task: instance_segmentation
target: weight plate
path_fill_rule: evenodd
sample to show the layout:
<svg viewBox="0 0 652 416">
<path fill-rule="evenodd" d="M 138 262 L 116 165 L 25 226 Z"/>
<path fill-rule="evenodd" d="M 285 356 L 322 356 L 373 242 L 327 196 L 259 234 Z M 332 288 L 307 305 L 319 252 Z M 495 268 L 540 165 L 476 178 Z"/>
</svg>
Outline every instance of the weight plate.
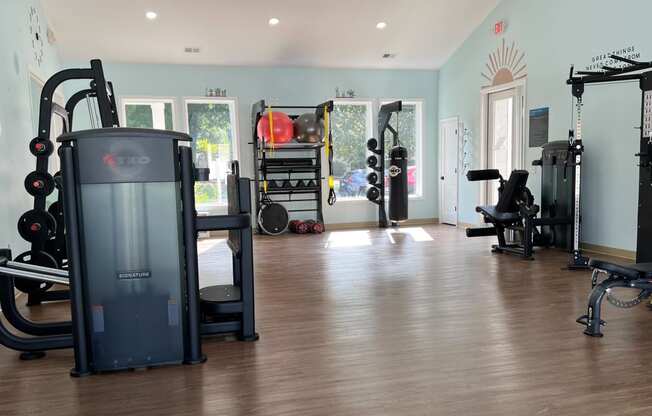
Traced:
<svg viewBox="0 0 652 416">
<path fill-rule="evenodd" d="M 15 262 L 23 263 L 45 267 L 54 268 L 58 268 L 57 261 L 49 254 L 43 251 L 34 252 L 28 251 L 21 254 L 14 259 Z M 44 292 L 53 286 L 53 284 L 49 282 L 40 282 L 26 279 L 14 278 L 14 286 L 21 292 L 29 294 L 29 293 Z"/>
<path fill-rule="evenodd" d="M 259 212 L 258 221 L 260 228 L 264 233 L 271 235 L 279 235 L 287 230 L 289 222 L 289 216 L 287 210 L 281 205 L 277 203 L 270 203 L 272 204 L 263 205 Z"/>
<path fill-rule="evenodd" d="M 48 140 L 41 140 L 37 136 L 37 138 L 32 139 L 29 145 L 30 152 L 35 156 L 49 156 L 53 153 L 54 145 L 52 141 Z"/>
<path fill-rule="evenodd" d="M 63 269 L 67 264 L 67 256 L 66 243 L 65 238 L 54 238 L 47 241 L 44 248 L 44 251 L 55 259 L 59 268 Z"/>
<path fill-rule="evenodd" d="M 368 150 L 373 151 L 377 149 L 378 145 L 378 141 L 374 138 L 370 138 L 367 142 L 367 146 Z"/>
<path fill-rule="evenodd" d="M 55 187 L 55 183 L 53 177 L 48 173 L 44 173 L 33 171 L 25 178 L 24 184 L 25 188 L 30 195 L 35 196 L 45 196 L 50 195 L 53 191 Z"/>
<path fill-rule="evenodd" d="M 29 242 L 33 243 L 37 242 L 44 244 L 47 240 L 53 236 L 56 230 L 56 218 L 46 211 L 38 210 L 30 210 L 21 216 L 18 222 L 18 231 L 22 238 Z"/>
<path fill-rule="evenodd" d="M 380 197 L 380 193 L 379 189 L 375 187 L 372 187 L 367 190 L 367 198 L 371 201 L 375 201 Z"/>
<path fill-rule="evenodd" d="M 62 189 L 62 175 L 60 171 L 57 171 L 53 176 L 55 187 L 60 190 Z"/>
<path fill-rule="evenodd" d="M 378 158 L 374 155 L 370 155 L 367 159 L 367 164 L 368 166 L 373 168 L 374 167 L 378 164 Z"/>
<path fill-rule="evenodd" d="M 370 185 L 373 185 L 377 183 L 378 181 L 378 174 L 374 172 L 370 172 L 367 176 L 367 180 Z"/>
</svg>

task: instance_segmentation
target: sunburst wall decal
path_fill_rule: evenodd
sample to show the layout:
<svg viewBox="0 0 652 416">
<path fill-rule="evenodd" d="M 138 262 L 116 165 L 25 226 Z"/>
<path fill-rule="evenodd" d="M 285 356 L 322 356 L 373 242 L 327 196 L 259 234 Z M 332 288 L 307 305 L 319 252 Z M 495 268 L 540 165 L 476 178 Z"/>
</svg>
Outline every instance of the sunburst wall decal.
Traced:
<svg viewBox="0 0 652 416">
<path fill-rule="evenodd" d="M 495 86 L 505 84 L 523 78 L 527 76 L 527 66 L 524 61 L 525 53 L 518 50 L 513 42 L 511 47 L 507 47 L 504 38 L 502 44 L 497 50 L 489 54 L 488 62 L 485 64 L 486 70 L 481 73 L 482 77 L 486 79 L 490 84 L 485 86 Z"/>
</svg>

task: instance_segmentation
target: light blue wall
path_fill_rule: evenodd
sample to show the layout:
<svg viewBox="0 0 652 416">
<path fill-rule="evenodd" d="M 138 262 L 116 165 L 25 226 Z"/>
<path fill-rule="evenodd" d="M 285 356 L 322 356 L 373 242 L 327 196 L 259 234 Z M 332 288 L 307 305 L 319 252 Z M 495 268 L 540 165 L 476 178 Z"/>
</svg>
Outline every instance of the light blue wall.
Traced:
<svg viewBox="0 0 652 416">
<path fill-rule="evenodd" d="M 15 255 L 26 248 L 27 244 L 17 235 L 16 224 L 19 216 L 30 208 L 33 200 L 26 192 L 23 185 L 24 177 L 35 168 L 35 158 L 29 153 L 28 144 L 34 136 L 31 109 L 30 70 L 41 79 L 46 79 L 59 68 L 56 49 L 48 44 L 46 36 L 47 26 L 44 14 L 37 0 L 3 0 L 0 4 L 0 147 L 1 151 L 0 168 L 0 246 L 4 247 L 8 244 L 13 248 Z M 29 28 L 29 11 L 31 6 L 37 7 L 41 20 L 41 29 L 44 39 L 44 54 L 42 64 L 38 65 L 33 56 L 31 38 Z"/>
<path fill-rule="evenodd" d="M 503 0 L 484 22 L 456 52 L 440 71 L 439 84 L 439 118 L 458 116 L 473 132 L 474 169 L 479 167 L 480 131 L 480 89 L 486 82 L 481 75 L 489 54 L 501 44 L 503 38 L 494 36 L 491 30 L 495 21 L 504 20 L 508 23 L 505 38 L 509 46 L 514 41 L 526 54 L 525 60 L 528 66 L 527 91 L 527 108 L 550 107 L 550 140 L 566 140 L 571 123 L 570 89 L 565 85 L 571 63 L 582 68 L 591 63 L 591 58 L 600 53 L 634 45 L 643 60 L 652 60 L 652 48 L 649 44 L 649 17 L 652 13 L 652 3 L 647 0 L 631 0 L 616 3 L 605 0 L 551 0 L 545 1 Z M 640 94 L 636 84 L 614 86 L 586 87 L 584 112 L 584 136 L 586 148 L 585 168 L 583 172 L 583 241 L 590 243 L 634 251 L 636 245 L 637 161 L 634 157 L 638 146 L 638 131 L 633 128 L 640 124 Z M 461 220 L 470 223 L 478 221 L 474 209 L 479 199 L 479 184 L 470 184 L 461 178 L 460 198 Z M 538 194 L 540 180 L 539 171 L 529 165 L 539 154 L 539 149 L 528 149 L 526 162 L 531 173 L 530 185 Z"/>
<path fill-rule="evenodd" d="M 437 218 L 436 162 L 437 158 L 437 71 L 367 70 L 248 67 L 218 67 L 206 66 L 125 64 L 105 63 L 106 78 L 114 81 L 117 96 L 154 96 L 175 97 L 177 101 L 176 114 L 176 129 L 184 130 L 182 102 L 184 97 L 202 96 L 207 88 L 227 88 L 229 96 L 237 97 L 239 106 L 238 113 L 241 162 L 244 174 L 252 176 L 253 160 L 251 145 L 251 125 L 250 116 L 252 103 L 264 98 L 268 102 L 289 105 L 315 105 L 333 97 L 336 87 L 354 89 L 358 97 L 374 99 L 419 98 L 424 100 L 424 174 L 423 198 L 410 201 L 410 218 Z M 333 207 L 325 207 L 325 220 L 329 223 L 372 221 L 376 218 L 376 209 L 368 201 L 340 201 Z M 83 63 L 72 63 L 65 66 L 86 65 Z"/>
</svg>

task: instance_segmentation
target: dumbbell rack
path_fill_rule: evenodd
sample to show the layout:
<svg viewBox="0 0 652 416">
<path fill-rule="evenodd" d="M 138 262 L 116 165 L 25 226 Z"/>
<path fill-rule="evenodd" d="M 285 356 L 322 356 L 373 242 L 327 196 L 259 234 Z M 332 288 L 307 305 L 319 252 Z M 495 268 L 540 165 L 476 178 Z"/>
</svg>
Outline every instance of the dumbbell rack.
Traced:
<svg viewBox="0 0 652 416">
<path fill-rule="evenodd" d="M 34 198 L 33 208 L 22 215 L 18 221 L 18 229 L 20 236 L 31 244 L 30 250 L 17 256 L 15 261 L 27 263 L 37 266 L 53 268 L 65 268 L 67 259 L 63 210 L 61 199 L 61 183 L 58 172 L 54 176 L 49 173 L 49 157 L 55 153 L 55 145 L 51 139 L 51 127 L 53 117 L 59 117 L 63 122 L 63 133 L 69 132 L 72 128 L 74 110 L 79 102 L 85 99 L 96 98 L 98 112 L 97 121 L 103 127 L 113 127 L 119 125 L 112 84 L 105 79 L 101 60 L 91 60 L 90 68 L 78 69 L 66 69 L 55 74 L 46 82 L 41 93 L 39 108 L 38 135 L 29 144 L 30 151 L 36 158 L 36 169 L 28 174 L 24 183 L 26 191 Z M 68 291 L 48 291 L 52 284 L 41 285 L 32 281 L 15 279 L 15 287 L 28 294 L 28 305 L 39 304 L 44 301 L 68 299 Z M 62 83 L 71 80 L 90 80 L 90 87 L 73 94 L 67 102 L 65 108 L 53 102 L 55 91 Z M 47 198 L 57 189 L 60 197 L 46 209 Z"/>
<path fill-rule="evenodd" d="M 261 100 L 252 106 L 252 145 L 255 173 L 254 177 L 255 189 L 256 217 L 260 211 L 264 194 L 263 185 L 264 178 L 262 153 L 264 144 L 265 157 L 267 161 L 268 189 L 266 193 L 274 202 L 284 204 L 289 213 L 313 212 L 316 220 L 323 223 L 322 163 L 321 158 L 324 143 L 298 143 L 294 142 L 276 146 L 272 148 L 257 137 L 257 126 L 260 119 L 269 107 Z M 334 102 L 330 101 L 316 106 L 271 106 L 272 109 L 287 110 L 313 110 L 323 119 L 324 108 L 332 112 Z M 302 204 L 302 208 L 288 208 L 287 204 Z M 296 119 L 300 115 L 288 115 L 292 120 Z M 304 182 L 304 186 L 296 186 L 300 180 Z M 315 204 L 310 208 L 303 208 L 309 203 Z M 288 163 L 273 163 L 285 159 Z M 307 186 L 312 182 L 314 186 Z M 259 234 L 262 229 L 258 228 Z"/>
</svg>

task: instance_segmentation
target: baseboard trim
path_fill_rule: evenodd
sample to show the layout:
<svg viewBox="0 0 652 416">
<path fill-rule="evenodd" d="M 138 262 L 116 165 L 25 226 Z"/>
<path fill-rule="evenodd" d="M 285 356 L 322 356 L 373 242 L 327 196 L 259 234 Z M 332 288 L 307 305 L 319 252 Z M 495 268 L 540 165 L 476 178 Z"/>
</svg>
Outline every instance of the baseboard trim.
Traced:
<svg viewBox="0 0 652 416">
<path fill-rule="evenodd" d="M 626 250 L 605 246 L 587 243 L 581 243 L 581 249 L 587 253 L 611 256 L 634 261 L 636 258 L 636 254 L 634 251 Z"/>
<path fill-rule="evenodd" d="M 327 223 L 326 226 L 327 231 L 349 230 L 356 229 L 378 228 L 378 221 L 367 221 L 365 222 L 337 223 Z M 413 226 L 428 225 L 439 224 L 439 218 L 427 218 L 425 219 L 410 219 L 404 222 L 399 223 L 402 226 Z"/>
</svg>

